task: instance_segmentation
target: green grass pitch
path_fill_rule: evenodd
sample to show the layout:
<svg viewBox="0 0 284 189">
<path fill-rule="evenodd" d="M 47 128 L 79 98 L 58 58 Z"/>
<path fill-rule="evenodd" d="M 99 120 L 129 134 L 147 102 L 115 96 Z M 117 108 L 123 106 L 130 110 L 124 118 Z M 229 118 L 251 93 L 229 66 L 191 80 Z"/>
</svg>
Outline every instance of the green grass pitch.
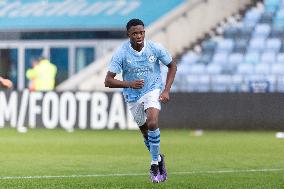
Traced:
<svg viewBox="0 0 284 189">
<path fill-rule="evenodd" d="M 26 133 L 17 133 L 15 129 L 5 128 L 0 130 L 0 188 L 33 189 L 48 188 L 52 189 L 107 188 L 134 188 L 211 189 L 284 189 L 284 139 L 275 139 L 275 132 L 268 131 L 248 132 L 204 131 L 203 136 L 197 137 L 193 136 L 190 130 L 169 130 L 161 129 L 161 151 L 165 153 L 169 177 L 168 182 L 156 184 L 150 183 L 148 175 L 150 157 L 145 147 L 139 131 L 121 131 L 117 130 L 109 131 L 90 130 L 86 131 L 79 130 L 69 133 L 59 129 L 53 130 L 36 129 L 30 130 Z"/>
</svg>

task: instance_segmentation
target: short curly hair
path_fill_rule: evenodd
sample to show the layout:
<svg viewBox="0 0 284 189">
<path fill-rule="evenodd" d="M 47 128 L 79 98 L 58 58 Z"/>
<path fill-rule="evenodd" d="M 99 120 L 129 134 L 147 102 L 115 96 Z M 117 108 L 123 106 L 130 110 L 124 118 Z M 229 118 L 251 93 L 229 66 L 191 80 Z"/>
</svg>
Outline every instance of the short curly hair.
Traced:
<svg viewBox="0 0 284 189">
<path fill-rule="evenodd" d="M 133 26 L 142 25 L 144 28 L 144 24 L 142 20 L 134 18 L 134 19 L 129 20 L 126 26 L 127 31 Z"/>
</svg>

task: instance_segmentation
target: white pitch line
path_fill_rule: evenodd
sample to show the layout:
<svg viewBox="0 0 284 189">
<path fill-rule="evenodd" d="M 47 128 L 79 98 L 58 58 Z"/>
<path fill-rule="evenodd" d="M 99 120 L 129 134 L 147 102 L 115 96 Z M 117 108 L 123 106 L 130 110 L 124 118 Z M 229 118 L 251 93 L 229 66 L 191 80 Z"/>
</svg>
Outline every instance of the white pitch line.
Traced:
<svg viewBox="0 0 284 189">
<path fill-rule="evenodd" d="M 32 176 L 0 176 L 0 180 L 4 180 L 23 179 L 43 179 L 62 178 L 71 178 L 90 177 L 114 177 L 133 176 L 144 176 L 149 174 L 147 173 L 119 173 L 115 174 L 97 174 L 77 175 L 52 175 Z M 178 172 L 172 172 L 168 175 L 179 175 L 198 174 L 211 174 L 234 173 L 240 173 L 259 172 L 273 172 L 284 171 L 284 168 L 280 169 L 254 169 L 234 170 L 220 170 L 198 171 Z"/>
</svg>

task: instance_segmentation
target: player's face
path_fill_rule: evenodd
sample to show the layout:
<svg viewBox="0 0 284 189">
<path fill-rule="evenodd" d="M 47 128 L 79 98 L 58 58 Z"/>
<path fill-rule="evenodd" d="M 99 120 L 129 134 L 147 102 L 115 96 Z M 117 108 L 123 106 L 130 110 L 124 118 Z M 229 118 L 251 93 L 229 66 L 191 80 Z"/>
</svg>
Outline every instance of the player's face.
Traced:
<svg viewBox="0 0 284 189">
<path fill-rule="evenodd" d="M 142 25 L 138 25 L 136 26 L 132 26 L 128 31 L 128 37 L 129 37 L 132 44 L 136 46 L 140 46 L 144 44 L 145 32 L 144 27 Z"/>
</svg>

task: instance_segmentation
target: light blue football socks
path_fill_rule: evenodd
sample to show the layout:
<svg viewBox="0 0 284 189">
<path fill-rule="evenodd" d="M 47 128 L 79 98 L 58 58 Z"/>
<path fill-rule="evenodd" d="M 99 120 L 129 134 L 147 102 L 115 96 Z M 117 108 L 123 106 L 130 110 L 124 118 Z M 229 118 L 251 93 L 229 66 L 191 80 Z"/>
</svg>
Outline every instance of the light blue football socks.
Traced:
<svg viewBox="0 0 284 189">
<path fill-rule="evenodd" d="M 146 148 L 147 146 L 148 151 L 150 151 L 150 145 L 148 139 L 145 139 L 144 137 L 144 141 Z"/>
<path fill-rule="evenodd" d="M 150 164 L 158 164 L 160 149 L 160 133 L 159 128 L 153 131 L 150 131 L 149 129 L 148 134 L 148 142 L 150 147 L 150 151 L 152 158 L 152 163 Z"/>
</svg>

